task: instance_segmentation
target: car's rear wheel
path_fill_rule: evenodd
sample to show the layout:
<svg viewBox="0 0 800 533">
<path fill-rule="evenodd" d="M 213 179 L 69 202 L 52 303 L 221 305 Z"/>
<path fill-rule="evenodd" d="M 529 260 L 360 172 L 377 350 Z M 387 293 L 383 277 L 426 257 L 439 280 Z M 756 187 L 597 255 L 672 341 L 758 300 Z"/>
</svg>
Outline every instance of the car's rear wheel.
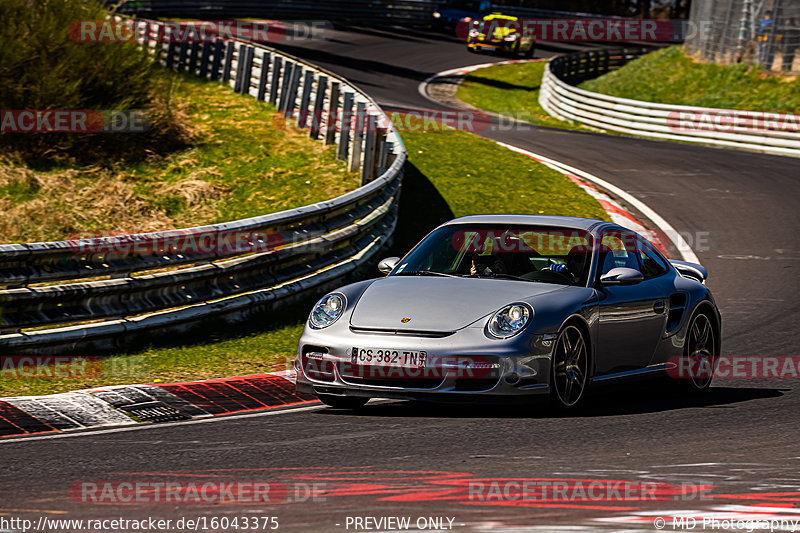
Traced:
<svg viewBox="0 0 800 533">
<path fill-rule="evenodd" d="M 369 398 L 350 396 L 339 396 L 324 394 L 319 394 L 318 397 L 321 402 L 333 408 L 354 410 L 362 408 L 369 400 Z"/>
<path fill-rule="evenodd" d="M 698 312 L 692 319 L 687 331 L 686 348 L 686 355 L 689 359 L 691 371 L 691 376 L 681 380 L 681 385 L 684 390 L 690 393 L 698 393 L 706 391 L 710 386 L 716 366 L 716 361 L 718 356 L 715 329 L 708 314 L 704 312 Z"/>
<path fill-rule="evenodd" d="M 581 404 L 586 394 L 589 370 L 589 347 L 583 332 L 575 324 L 568 324 L 560 332 L 554 348 L 551 369 L 551 396 L 556 407 L 564 409 L 575 409 Z"/>
</svg>

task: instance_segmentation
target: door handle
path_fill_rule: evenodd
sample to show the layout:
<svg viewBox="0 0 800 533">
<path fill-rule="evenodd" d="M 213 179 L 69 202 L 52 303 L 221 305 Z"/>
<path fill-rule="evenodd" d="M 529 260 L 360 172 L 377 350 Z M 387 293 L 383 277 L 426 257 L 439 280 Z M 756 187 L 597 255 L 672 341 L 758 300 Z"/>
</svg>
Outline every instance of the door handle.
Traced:
<svg viewBox="0 0 800 533">
<path fill-rule="evenodd" d="M 665 304 L 663 300 L 657 300 L 653 305 L 653 311 L 657 314 L 662 314 L 665 310 Z"/>
</svg>

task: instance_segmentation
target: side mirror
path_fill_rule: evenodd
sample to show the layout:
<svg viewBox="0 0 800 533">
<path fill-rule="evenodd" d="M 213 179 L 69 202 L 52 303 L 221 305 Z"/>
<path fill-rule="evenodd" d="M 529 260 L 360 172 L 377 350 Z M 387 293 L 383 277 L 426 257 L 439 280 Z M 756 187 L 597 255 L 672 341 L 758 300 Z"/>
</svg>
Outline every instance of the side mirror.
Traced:
<svg viewBox="0 0 800 533">
<path fill-rule="evenodd" d="M 600 281 L 601 285 L 631 285 L 636 284 L 644 280 L 643 274 L 639 271 L 635 269 L 624 267 L 619 267 L 611 269 L 608 273 L 601 276 Z"/>
<path fill-rule="evenodd" d="M 378 265 L 378 270 L 382 273 L 388 275 L 395 267 L 400 260 L 400 257 L 389 257 L 389 258 L 382 259 Z"/>
</svg>

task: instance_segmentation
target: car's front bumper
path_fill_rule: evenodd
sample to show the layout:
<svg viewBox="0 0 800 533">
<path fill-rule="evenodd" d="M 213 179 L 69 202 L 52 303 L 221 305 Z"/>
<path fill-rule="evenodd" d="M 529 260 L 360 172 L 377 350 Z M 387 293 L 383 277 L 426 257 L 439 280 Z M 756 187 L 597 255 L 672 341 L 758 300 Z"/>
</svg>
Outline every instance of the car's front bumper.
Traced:
<svg viewBox="0 0 800 533">
<path fill-rule="evenodd" d="M 468 48 L 475 50 L 482 50 L 495 51 L 500 50 L 507 51 L 511 50 L 511 43 L 506 44 L 505 42 L 501 41 L 494 42 L 476 41 L 469 41 L 467 44 Z"/>
<path fill-rule="evenodd" d="M 498 340 L 487 338 L 481 327 L 465 328 L 444 337 L 365 333 L 353 331 L 345 325 L 332 331 L 307 328 L 301 338 L 295 363 L 298 391 L 316 394 L 331 394 L 376 397 L 424 399 L 442 399 L 470 396 L 491 397 L 522 397 L 548 392 L 552 348 L 555 343 L 555 335 L 531 335 L 524 332 L 510 339 Z M 425 369 L 400 369 L 354 363 L 351 356 L 354 347 L 374 350 L 424 351 L 428 354 Z"/>
</svg>

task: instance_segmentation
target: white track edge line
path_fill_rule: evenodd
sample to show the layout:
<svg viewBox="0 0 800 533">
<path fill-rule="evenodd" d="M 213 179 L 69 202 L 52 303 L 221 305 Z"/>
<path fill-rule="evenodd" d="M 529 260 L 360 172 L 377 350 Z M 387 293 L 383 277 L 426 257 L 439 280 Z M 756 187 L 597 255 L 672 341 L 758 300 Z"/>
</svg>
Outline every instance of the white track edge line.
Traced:
<svg viewBox="0 0 800 533">
<path fill-rule="evenodd" d="M 464 66 L 443 71 L 432 75 L 427 78 L 418 85 L 418 93 L 427 100 L 441 105 L 442 103 L 430 97 L 427 93 L 427 87 L 430 82 L 437 78 L 455 74 L 471 72 L 479 69 L 508 64 L 513 64 L 527 62 L 538 62 L 545 61 L 545 59 L 537 59 L 515 60 L 510 60 L 495 62 L 491 62 L 474 65 Z"/>
<path fill-rule="evenodd" d="M 677 249 L 684 261 L 701 264 L 699 259 L 690 246 L 673 226 L 646 204 L 629 193 L 603 179 L 581 170 L 536 153 L 508 144 L 498 141 L 493 141 L 500 145 L 538 160 L 554 169 L 568 171 L 597 185 L 623 200 L 638 210 L 664 233 Z M 446 76 L 466 71 L 472 71 L 509 62 L 499 62 L 497 63 L 487 63 L 451 69 L 430 76 L 418 85 L 418 93 L 429 101 L 442 104 L 427 94 L 427 86 L 433 80 L 439 77 Z"/>
<path fill-rule="evenodd" d="M 700 263 L 699 259 L 677 230 L 649 206 L 631 194 L 603 179 L 581 170 L 536 153 L 508 144 L 498 141 L 494 141 L 499 145 L 541 161 L 542 162 L 567 171 L 590 181 L 620 198 L 638 210 L 664 233 L 672 242 L 685 261 L 696 263 Z"/>
</svg>

